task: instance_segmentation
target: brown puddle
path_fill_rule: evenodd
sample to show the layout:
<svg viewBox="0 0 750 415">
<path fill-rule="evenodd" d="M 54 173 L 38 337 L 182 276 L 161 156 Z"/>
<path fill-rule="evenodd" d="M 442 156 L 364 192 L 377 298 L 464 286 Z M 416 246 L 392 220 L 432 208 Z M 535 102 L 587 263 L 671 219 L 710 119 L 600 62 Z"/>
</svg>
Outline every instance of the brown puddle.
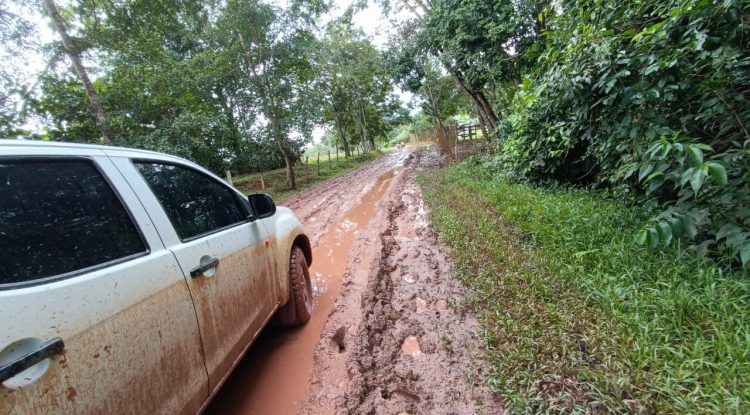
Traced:
<svg viewBox="0 0 750 415">
<path fill-rule="evenodd" d="M 381 176 L 372 188 L 362 196 L 361 200 L 323 234 L 313 251 L 313 264 L 311 271 L 314 294 L 316 300 L 314 313 L 310 322 L 303 327 L 291 330 L 276 328 L 268 328 L 263 332 L 209 407 L 205 414 L 262 414 L 266 415 L 295 413 L 299 411 L 310 388 L 310 377 L 313 366 L 313 355 L 324 326 L 338 296 L 349 260 L 348 256 L 360 232 L 366 228 L 375 214 L 375 209 L 395 175 L 395 171 L 391 170 Z"/>
</svg>

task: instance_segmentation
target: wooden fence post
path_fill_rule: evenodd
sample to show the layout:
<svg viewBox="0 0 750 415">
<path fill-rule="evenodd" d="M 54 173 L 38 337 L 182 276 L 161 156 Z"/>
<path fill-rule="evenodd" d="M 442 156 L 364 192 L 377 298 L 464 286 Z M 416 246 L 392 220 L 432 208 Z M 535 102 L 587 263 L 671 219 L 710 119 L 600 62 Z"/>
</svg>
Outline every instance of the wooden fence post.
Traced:
<svg viewBox="0 0 750 415">
<path fill-rule="evenodd" d="M 264 170 L 263 164 L 263 160 L 262 156 L 259 160 L 260 169 L 260 173 L 261 185 L 262 190 L 265 190 L 266 188 L 264 180 L 264 174 L 263 170 Z"/>
<path fill-rule="evenodd" d="M 329 170 L 333 169 L 332 168 L 331 159 L 331 151 L 332 150 L 328 149 L 328 162 Z"/>
<path fill-rule="evenodd" d="M 336 147 L 336 160 L 338 163 L 339 159 L 339 149 L 337 145 Z"/>
<path fill-rule="evenodd" d="M 309 161 L 309 156 L 305 156 L 305 177 L 307 178 L 309 175 L 308 171 Z"/>
<path fill-rule="evenodd" d="M 450 139 L 452 142 L 453 149 L 452 150 L 454 159 L 458 159 L 458 129 L 457 124 L 452 124 L 449 128 Z"/>
<path fill-rule="evenodd" d="M 232 185 L 233 185 L 233 182 L 231 172 L 230 170 L 225 170 L 226 175 L 226 179 L 229 184 Z"/>
<path fill-rule="evenodd" d="M 320 152 L 318 152 L 317 157 L 317 175 L 320 176 Z"/>
</svg>

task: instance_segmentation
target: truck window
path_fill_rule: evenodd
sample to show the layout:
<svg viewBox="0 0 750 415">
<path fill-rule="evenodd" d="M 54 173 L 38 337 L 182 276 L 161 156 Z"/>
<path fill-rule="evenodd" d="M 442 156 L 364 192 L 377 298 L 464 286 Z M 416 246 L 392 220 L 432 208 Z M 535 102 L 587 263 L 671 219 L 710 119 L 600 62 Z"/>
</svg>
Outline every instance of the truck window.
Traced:
<svg viewBox="0 0 750 415">
<path fill-rule="evenodd" d="M 0 158 L 0 287 L 16 286 L 64 276 L 68 274 L 109 263 L 147 252 L 147 248 L 127 211 L 113 190 L 90 159 L 14 159 Z"/>
<path fill-rule="evenodd" d="M 133 161 L 136 167 L 148 184 L 164 209 L 179 237 L 182 241 L 194 238 L 226 228 L 235 224 L 247 222 L 248 213 L 240 205 L 237 195 L 229 188 L 204 173 L 185 167 L 161 162 L 147 161 Z"/>
</svg>

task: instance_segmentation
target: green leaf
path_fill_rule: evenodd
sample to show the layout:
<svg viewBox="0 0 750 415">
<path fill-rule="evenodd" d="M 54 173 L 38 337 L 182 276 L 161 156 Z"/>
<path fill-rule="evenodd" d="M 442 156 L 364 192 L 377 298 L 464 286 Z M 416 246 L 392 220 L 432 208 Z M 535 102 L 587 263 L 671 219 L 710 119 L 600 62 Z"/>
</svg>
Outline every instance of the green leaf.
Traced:
<svg viewBox="0 0 750 415">
<path fill-rule="evenodd" d="M 645 177 L 649 175 L 653 170 L 655 165 L 651 164 L 646 164 L 641 167 L 639 173 L 639 181 L 643 181 Z"/>
<path fill-rule="evenodd" d="M 708 162 L 708 168 L 711 175 L 717 183 L 721 186 L 726 186 L 728 182 L 727 173 L 725 169 L 721 164 L 714 162 Z"/>
<path fill-rule="evenodd" d="M 728 234 L 725 242 L 728 247 L 732 249 L 741 249 L 748 241 L 747 234 L 740 231 L 736 232 L 732 232 Z"/>
<path fill-rule="evenodd" d="M 654 144 L 647 150 L 646 154 L 652 157 L 653 157 L 654 154 L 660 150 L 663 150 L 663 146 L 667 143 L 662 143 L 661 141 Z"/>
<path fill-rule="evenodd" d="M 662 144 L 662 153 L 661 158 L 664 159 L 668 156 L 671 151 L 673 147 L 668 143 L 664 142 L 666 143 Z"/>
<path fill-rule="evenodd" d="M 693 161 L 696 166 L 701 166 L 703 163 L 704 158 L 703 156 L 703 152 L 696 146 L 689 146 L 687 150 L 688 155 L 692 161 Z"/>
<path fill-rule="evenodd" d="M 690 184 L 694 194 L 697 195 L 705 179 L 705 175 L 701 169 L 695 169 L 695 171 L 690 179 Z"/>
<path fill-rule="evenodd" d="M 636 243 L 639 245 L 644 245 L 646 242 L 648 234 L 648 230 L 644 229 L 640 231 L 636 237 Z"/>
<path fill-rule="evenodd" d="M 672 230 L 668 223 L 662 222 L 657 224 L 657 231 L 659 235 L 659 242 L 665 246 L 669 246 L 672 240 L 673 235 Z"/>
<path fill-rule="evenodd" d="M 660 172 L 655 172 L 653 173 L 647 177 L 646 182 L 648 182 L 656 178 L 663 176 L 665 176 L 664 173 Z"/>
<path fill-rule="evenodd" d="M 683 186 L 689 181 L 693 174 L 695 169 L 694 168 L 690 168 L 686 170 L 685 170 L 681 176 L 680 185 Z"/>
<path fill-rule="evenodd" d="M 671 218 L 668 222 L 673 234 L 674 238 L 681 238 L 685 233 L 685 228 L 683 222 L 681 218 Z"/>
<path fill-rule="evenodd" d="M 696 222 L 694 218 L 688 214 L 682 218 L 686 233 L 689 238 L 693 238 L 698 235 L 697 234 L 697 227 Z"/>
<path fill-rule="evenodd" d="M 719 240 L 726 238 L 729 235 L 740 231 L 740 228 L 738 227 L 733 223 L 727 223 L 720 228 L 716 234 L 716 239 Z"/>
<path fill-rule="evenodd" d="M 699 143 L 697 144 L 693 144 L 692 146 L 697 148 L 705 152 L 712 152 L 713 150 L 713 148 L 709 146 L 704 144 Z"/>
<path fill-rule="evenodd" d="M 653 178 L 654 179 L 650 178 L 646 180 L 649 181 L 649 185 L 647 189 L 647 193 L 650 194 L 654 192 L 660 188 L 665 182 L 665 178 L 663 174 L 661 173 L 655 173 Z"/>
<path fill-rule="evenodd" d="M 635 164 L 633 164 L 626 170 L 623 176 L 623 179 L 627 179 L 631 177 L 638 169 L 638 166 Z"/>
</svg>

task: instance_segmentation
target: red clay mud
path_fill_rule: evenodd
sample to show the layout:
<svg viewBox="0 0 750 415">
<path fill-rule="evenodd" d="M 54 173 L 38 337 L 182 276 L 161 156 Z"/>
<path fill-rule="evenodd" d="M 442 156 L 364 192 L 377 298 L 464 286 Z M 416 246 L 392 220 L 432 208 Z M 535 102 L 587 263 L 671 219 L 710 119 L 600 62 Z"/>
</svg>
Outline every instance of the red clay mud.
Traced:
<svg viewBox="0 0 750 415">
<path fill-rule="evenodd" d="M 424 153 L 433 158 L 432 150 L 402 149 L 363 168 L 312 189 L 285 202 L 300 217 L 312 241 L 314 260 L 312 269 L 316 309 L 311 323 L 296 330 L 273 328 L 266 330 L 237 368 L 208 410 L 207 414 L 440 414 L 502 413 L 501 407 L 483 386 L 481 367 L 482 345 L 477 321 L 461 309 L 462 287 L 455 281 L 453 267 L 429 227 L 429 219 L 413 176 Z"/>
</svg>

